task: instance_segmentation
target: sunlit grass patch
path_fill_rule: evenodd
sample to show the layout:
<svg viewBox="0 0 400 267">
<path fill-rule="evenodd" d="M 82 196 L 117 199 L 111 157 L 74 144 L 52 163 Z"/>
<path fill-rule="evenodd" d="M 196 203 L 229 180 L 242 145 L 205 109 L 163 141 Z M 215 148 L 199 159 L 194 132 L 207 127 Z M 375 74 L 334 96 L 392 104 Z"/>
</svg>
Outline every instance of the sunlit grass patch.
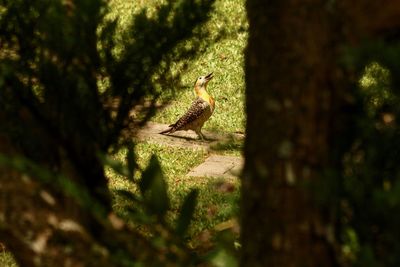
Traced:
<svg viewBox="0 0 400 267">
<path fill-rule="evenodd" d="M 238 131 L 243 132 L 245 123 L 244 100 L 244 50 L 247 39 L 247 29 L 248 25 L 245 11 L 244 0 L 216 0 L 208 21 L 203 25 L 199 25 L 194 31 L 194 36 L 180 44 L 176 49 L 195 47 L 200 43 L 196 57 L 191 56 L 171 63 L 168 70 L 175 79 L 162 82 L 156 86 L 161 93 L 160 102 L 171 102 L 168 107 L 157 112 L 153 120 L 162 123 L 173 123 L 187 110 L 194 98 L 193 85 L 198 76 L 214 72 L 214 79 L 210 83 L 208 89 L 210 93 L 216 100 L 216 108 L 214 114 L 203 128 L 215 131 L 233 132 Z M 123 38 L 123 32 L 132 22 L 131 17 L 145 8 L 148 16 L 152 16 L 159 6 L 167 2 L 163 0 L 141 1 L 132 1 L 115 0 L 110 1 L 111 11 L 109 18 L 118 18 L 117 45 L 119 38 Z M 203 34 L 195 34 L 200 32 L 200 28 Z M 122 48 L 117 46 L 117 50 Z"/>
<path fill-rule="evenodd" d="M 172 223 L 177 217 L 184 198 L 191 190 L 195 188 L 199 190 L 198 201 L 195 212 L 193 221 L 189 230 L 189 236 L 192 237 L 207 229 L 211 229 L 216 225 L 231 218 L 236 212 L 236 203 L 239 196 L 239 183 L 237 179 L 222 180 L 214 178 L 196 177 L 190 177 L 186 176 L 190 169 L 198 165 L 205 160 L 208 155 L 206 151 L 202 149 L 185 148 L 164 146 L 156 144 L 146 143 L 138 143 L 135 148 L 135 152 L 140 168 L 145 169 L 152 154 L 156 154 L 160 162 L 168 187 L 168 191 L 171 203 L 171 210 L 168 215 L 168 218 Z M 109 186 L 112 192 L 118 189 L 128 190 L 132 192 L 137 192 L 135 186 L 124 177 L 113 174 L 109 169 L 107 173 L 109 177 Z M 114 208 L 117 213 L 124 217 L 126 213 L 125 209 L 131 205 L 136 205 L 126 200 L 115 195 L 114 204 Z M 120 160 L 124 160 L 126 151 L 122 151 L 115 157 Z M 136 179 L 140 179 L 140 172 L 137 172 Z M 228 184 L 229 190 L 225 190 L 226 184 Z"/>
<path fill-rule="evenodd" d="M 200 192 L 196 211 L 193 223 L 190 231 L 190 235 L 194 236 L 205 230 L 214 230 L 215 226 L 232 218 L 238 214 L 239 187 L 239 183 L 237 179 L 225 180 L 227 179 L 221 180 L 213 178 L 197 178 L 196 185 Z M 224 189 L 225 186 L 230 187 L 229 191 Z"/>
<path fill-rule="evenodd" d="M 247 29 L 248 25 L 245 12 L 244 0 L 216 0 L 208 21 L 194 30 L 194 36 L 178 45 L 177 49 L 198 47 L 197 55 L 170 62 L 168 69 L 174 79 L 158 83 L 157 90 L 161 93 L 159 101 L 170 104 L 165 108 L 158 110 L 152 120 L 161 123 L 173 123 L 187 110 L 194 98 L 193 85 L 198 76 L 214 72 L 214 79 L 209 83 L 208 91 L 216 99 L 216 108 L 214 114 L 203 128 L 219 132 L 244 132 L 245 119 L 244 104 L 244 50 L 247 39 Z M 184 197 L 194 188 L 199 189 L 198 202 L 193 222 L 189 231 L 189 236 L 193 237 L 205 230 L 210 230 L 220 223 L 229 220 L 237 211 L 237 201 L 239 197 L 239 183 L 237 179 L 222 181 L 215 178 L 197 177 L 190 177 L 186 176 L 190 169 L 198 165 L 205 160 L 209 153 L 240 156 L 244 142 L 236 140 L 229 140 L 212 146 L 209 151 L 190 148 L 179 148 L 147 143 L 138 143 L 135 148 L 135 153 L 140 169 L 145 169 L 152 154 L 156 154 L 160 162 L 168 187 L 168 191 L 171 202 L 171 210 L 167 217 L 172 223 L 177 216 Z M 111 11 L 109 18 L 118 18 L 117 45 L 125 30 L 132 21 L 132 16 L 145 8 L 148 16 L 152 16 L 160 5 L 164 4 L 167 0 L 135 1 L 110 0 Z M 125 178 L 106 171 L 110 179 L 109 185 L 112 193 L 119 189 L 136 192 L 135 186 Z M 116 196 L 114 200 L 114 208 L 120 215 L 124 216 L 124 209 L 128 206 L 133 204 L 122 198 Z M 126 151 L 120 151 L 116 158 L 124 160 Z M 227 191 L 221 190 L 221 184 L 229 184 L 231 189 Z M 135 179 L 140 179 L 140 171 L 136 171 Z"/>
<path fill-rule="evenodd" d="M 198 76 L 206 74 L 210 72 L 214 72 L 214 79 L 209 83 L 208 92 L 216 99 L 216 108 L 214 113 L 210 120 L 205 124 L 204 128 L 217 131 L 231 132 L 238 131 L 244 131 L 245 118 L 244 105 L 244 68 L 243 70 L 244 55 L 243 51 L 245 47 L 247 39 L 247 24 L 244 6 L 244 2 L 238 0 L 222 1 L 215 2 L 215 10 L 210 19 L 205 25 L 213 36 L 219 34 L 222 36 L 214 41 L 210 35 L 210 40 L 205 49 L 196 59 L 184 63 L 189 67 L 181 75 L 181 82 L 183 86 L 179 91 L 174 91 L 174 99 L 168 107 L 157 113 L 153 120 L 164 123 L 172 123 L 187 110 L 194 98 L 193 85 Z M 167 99 L 170 97 L 170 91 L 165 89 L 165 93 L 160 97 Z"/>
</svg>

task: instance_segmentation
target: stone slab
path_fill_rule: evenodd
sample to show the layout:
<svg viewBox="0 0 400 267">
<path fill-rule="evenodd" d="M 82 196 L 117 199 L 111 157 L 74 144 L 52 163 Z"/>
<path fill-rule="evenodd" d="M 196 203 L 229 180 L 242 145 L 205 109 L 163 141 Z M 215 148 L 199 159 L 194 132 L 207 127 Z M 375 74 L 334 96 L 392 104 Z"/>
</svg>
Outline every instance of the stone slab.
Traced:
<svg viewBox="0 0 400 267">
<path fill-rule="evenodd" d="M 238 177 L 243 166 L 243 159 L 240 157 L 228 156 L 214 155 L 209 156 L 204 162 L 193 169 L 188 173 L 188 176 L 197 177 L 221 177 L 225 178 Z"/>
<path fill-rule="evenodd" d="M 200 140 L 195 132 L 191 131 L 178 131 L 172 134 L 166 135 L 160 134 L 160 132 L 168 128 L 168 125 L 151 122 L 148 122 L 145 126 L 135 133 L 136 139 L 143 141 L 158 143 L 165 145 L 184 147 L 190 147 L 196 149 L 207 149 L 211 146 L 225 140 L 240 140 L 244 139 L 244 135 L 235 133 L 232 134 L 216 133 L 208 131 L 203 131 L 203 134 L 206 136 L 207 140 Z M 243 158 L 239 157 L 231 156 L 211 155 L 201 164 L 191 170 L 188 174 L 188 176 L 197 177 L 213 177 L 230 178 L 239 176 L 243 165 Z"/>
<path fill-rule="evenodd" d="M 151 122 L 149 122 L 135 134 L 137 138 L 142 141 L 146 141 L 155 142 L 167 145 L 200 148 L 207 148 L 211 145 L 218 142 L 225 140 L 232 139 L 243 139 L 245 135 L 236 133 L 230 134 L 224 134 L 216 133 L 208 131 L 202 131 L 205 136 L 208 140 L 200 140 L 195 132 L 191 131 L 178 131 L 172 134 L 164 135 L 166 134 L 160 134 L 160 132 L 168 128 L 168 124 L 162 124 Z"/>
</svg>

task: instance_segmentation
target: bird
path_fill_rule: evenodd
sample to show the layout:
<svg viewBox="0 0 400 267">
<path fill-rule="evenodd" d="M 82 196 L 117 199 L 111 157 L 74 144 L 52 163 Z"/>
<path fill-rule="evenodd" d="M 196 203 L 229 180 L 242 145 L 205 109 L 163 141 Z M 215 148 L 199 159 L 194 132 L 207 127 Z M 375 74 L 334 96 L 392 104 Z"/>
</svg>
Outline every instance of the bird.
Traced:
<svg viewBox="0 0 400 267">
<path fill-rule="evenodd" d="M 176 132 L 174 131 L 187 130 L 191 130 L 195 131 L 198 136 L 202 141 L 206 139 L 201 130 L 205 122 L 210 118 L 214 111 L 215 107 L 215 101 L 213 97 L 209 95 L 206 89 L 208 83 L 213 77 L 213 71 L 207 75 L 198 77 L 195 83 L 194 88 L 195 93 L 197 97 L 192 103 L 190 107 L 185 114 L 178 119 L 175 123 L 168 126 L 169 128 L 159 133 L 162 134 L 168 134 Z"/>
</svg>

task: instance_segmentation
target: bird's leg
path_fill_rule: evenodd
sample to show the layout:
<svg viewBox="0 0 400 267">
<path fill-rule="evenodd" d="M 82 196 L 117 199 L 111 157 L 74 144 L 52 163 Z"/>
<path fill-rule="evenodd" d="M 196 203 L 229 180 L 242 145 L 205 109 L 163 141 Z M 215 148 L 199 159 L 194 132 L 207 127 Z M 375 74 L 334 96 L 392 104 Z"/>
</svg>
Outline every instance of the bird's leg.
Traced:
<svg viewBox="0 0 400 267">
<path fill-rule="evenodd" d="M 201 140 L 204 141 L 208 140 L 201 131 L 200 129 L 198 132 L 196 132 Z"/>
<path fill-rule="evenodd" d="M 199 130 L 195 130 L 195 131 L 198 136 L 200 140 L 204 141 L 205 140 L 204 136 L 201 132 L 200 128 Z"/>
</svg>

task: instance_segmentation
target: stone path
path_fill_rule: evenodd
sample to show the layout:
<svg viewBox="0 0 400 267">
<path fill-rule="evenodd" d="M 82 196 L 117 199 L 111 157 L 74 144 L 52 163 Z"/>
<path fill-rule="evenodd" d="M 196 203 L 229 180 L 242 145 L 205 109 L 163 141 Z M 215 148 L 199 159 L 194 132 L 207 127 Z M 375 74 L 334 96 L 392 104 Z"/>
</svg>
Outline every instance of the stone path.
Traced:
<svg viewBox="0 0 400 267">
<path fill-rule="evenodd" d="M 239 140 L 244 138 L 244 134 L 220 134 L 207 131 L 202 131 L 208 140 L 204 141 L 198 140 L 196 134 L 191 131 L 179 131 L 169 135 L 162 135 L 158 133 L 163 130 L 167 129 L 168 125 L 149 122 L 142 129 L 137 132 L 136 136 L 139 140 L 164 144 L 165 145 L 209 149 L 212 145 L 229 140 Z M 225 177 L 223 178 L 237 177 L 240 173 L 243 163 L 242 157 L 214 155 L 212 154 L 204 162 L 193 169 L 188 174 L 188 176 L 201 177 Z"/>
<path fill-rule="evenodd" d="M 211 155 L 204 162 L 193 169 L 188 173 L 188 176 L 199 177 L 222 177 L 226 178 L 237 177 L 240 173 L 243 163 L 242 158 L 238 157 L 231 156 Z"/>
</svg>

